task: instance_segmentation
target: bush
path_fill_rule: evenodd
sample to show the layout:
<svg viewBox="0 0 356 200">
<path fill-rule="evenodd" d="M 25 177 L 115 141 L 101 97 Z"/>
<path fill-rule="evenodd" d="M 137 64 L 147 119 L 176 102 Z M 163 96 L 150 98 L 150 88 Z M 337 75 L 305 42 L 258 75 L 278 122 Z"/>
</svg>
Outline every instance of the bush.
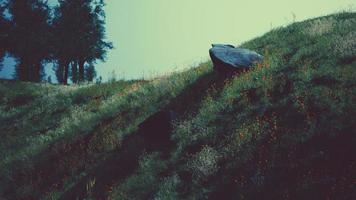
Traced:
<svg viewBox="0 0 356 200">
<path fill-rule="evenodd" d="M 179 197 L 179 193 L 177 190 L 177 189 L 181 183 L 181 181 L 178 175 L 174 175 L 169 177 L 163 179 L 163 180 L 160 184 L 158 191 L 155 195 L 154 199 L 157 200 L 176 200 L 180 199 Z"/>
<path fill-rule="evenodd" d="M 218 163 L 220 155 L 219 154 L 216 150 L 208 146 L 204 146 L 201 151 L 194 155 L 190 161 L 188 163 L 188 167 L 192 172 L 193 176 L 198 180 L 204 180 L 218 171 Z"/>
</svg>

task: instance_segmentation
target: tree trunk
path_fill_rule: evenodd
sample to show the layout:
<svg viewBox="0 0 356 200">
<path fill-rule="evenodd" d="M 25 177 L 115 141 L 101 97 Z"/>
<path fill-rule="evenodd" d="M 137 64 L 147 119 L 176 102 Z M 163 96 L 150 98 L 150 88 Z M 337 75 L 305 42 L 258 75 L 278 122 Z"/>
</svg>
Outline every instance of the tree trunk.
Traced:
<svg viewBox="0 0 356 200">
<path fill-rule="evenodd" d="M 24 58 L 22 58 L 19 63 L 16 67 L 16 78 L 21 81 L 29 81 L 29 75 L 30 74 L 29 67 L 30 69 L 29 62 Z"/>
<path fill-rule="evenodd" d="M 55 73 L 56 73 L 56 75 L 57 81 L 61 84 L 63 84 L 64 76 L 64 65 L 62 61 L 60 59 L 58 62 L 58 66 Z"/>
<path fill-rule="evenodd" d="M 77 64 L 78 66 L 77 62 L 78 63 L 77 61 L 73 61 L 71 64 L 71 74 L 72 82 L 74 83 L 78 83 L 78 71 Z"/>
<path fill-rule="evenodd" d="M 66 85 L 68 84 L 68 80 L 69 70 L 69 62 L 67 61 L 65 62 L 64 63 L 64 73 L 63 84 Z"/>
<path fill-rule="evenodd" d="M 31 70 L 32 72 L 31 77 L 30 77 L 33 82 L 40 82 L 41 80 L 41 68 L 42 66 L 41 61 L 36 61 L 33 65 L 33 69 Z"/>
<path fill-rule="evenodd" d="M 80 61 L 79 59 L 79 81 L 82 82 L 84 81 L 84 68 L 85 60 L 81 59 Z"/>
</svg>

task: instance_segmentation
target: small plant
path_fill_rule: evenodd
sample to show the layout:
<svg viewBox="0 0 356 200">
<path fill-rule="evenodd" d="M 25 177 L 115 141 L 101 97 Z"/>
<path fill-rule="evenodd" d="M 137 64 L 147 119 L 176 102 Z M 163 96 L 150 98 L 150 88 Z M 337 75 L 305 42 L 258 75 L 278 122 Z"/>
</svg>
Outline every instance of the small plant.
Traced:
<svg viewBox="0 0 356 200">
<path fill-rule="evenodd" d="M 117 76 L 115 70 L 113 70 L 109 75 L 108 82 L 111 83 L 118 81 L 117 80 Z M 101 80 L 100 81 L 101 83 Z"/>
<path fill-rule="evenodd" d="M 305 27 L 304 33 L 311 36 L 321 36 L 325 34 L 330 33 L 333 29 L 337 22 L 333 17 L 330 17 L 326 18 L 321 18 L 314 20 L 310 21 L 306 28 Z"/>
<path fill-rule="evenodd" d="M 208 146 L 204 146 L 201 151 L 194 155 L 192 159 L 188 164 L 188 168 L 190 169 L 197 180 L 204 180 L 218 171 L 218 161 L 220 157 L 219 153 L 214 149 L 213 148 Z"/>
</svg>

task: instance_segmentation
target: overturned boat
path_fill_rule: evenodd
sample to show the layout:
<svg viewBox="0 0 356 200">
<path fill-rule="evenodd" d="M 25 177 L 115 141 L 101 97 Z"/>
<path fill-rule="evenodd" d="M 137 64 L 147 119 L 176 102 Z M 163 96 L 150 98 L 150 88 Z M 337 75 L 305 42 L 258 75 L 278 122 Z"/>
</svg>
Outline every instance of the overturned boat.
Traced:
<svg viewBox="0 0 356 200">
<path fill-rule="evenodd" d="M 210 56 L 212 61 L 214 65 L 214 70 L 225 73 L 236 72 L 240 70 L 248 69 L 252 67 L 255 63 L 262 62 L 264 58 L 263 56 L 253 51 L 246 49 L 234 47 L 233 45 L 225 44 L 213 44 L 211 49 L 209 51 Z"/>
</svg>

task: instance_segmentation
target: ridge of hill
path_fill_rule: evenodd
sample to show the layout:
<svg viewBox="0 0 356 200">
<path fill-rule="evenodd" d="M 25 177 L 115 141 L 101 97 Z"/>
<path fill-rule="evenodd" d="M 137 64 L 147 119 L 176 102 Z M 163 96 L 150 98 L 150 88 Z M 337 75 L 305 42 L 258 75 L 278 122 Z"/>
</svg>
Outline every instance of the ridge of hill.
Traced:
<svg viewBox="0 0 356 200">
<path fill-rule="evenodd" d="M 202 63 L 199 67 L 150 80 L 120 81 L 98 85 L 66 86 L 0 81 L 0 198 L 11 199 L 319 199 L 356 199 L 356 92 L 356 13 L 340 13 L 303 21 L 274 29 L 262 36 L 241 44 L 240 47 L 251 49 L 263 55 L 266 59 L 251 70 L 229 77 L 222 77 L 214 73 L 211 62 Z M 170 131 L 170 139 L 162 140 L 162 144 L 153 144 L 151 138 L 164 130 Z M 166 126 L 165 118 L 175 121 L 171 127 Z M 154 128 L 145 125 L 149 121 L 156 121 Z M 169 116 L 165 113 L 174 113 L 175 117 Z"/>
</svg>

